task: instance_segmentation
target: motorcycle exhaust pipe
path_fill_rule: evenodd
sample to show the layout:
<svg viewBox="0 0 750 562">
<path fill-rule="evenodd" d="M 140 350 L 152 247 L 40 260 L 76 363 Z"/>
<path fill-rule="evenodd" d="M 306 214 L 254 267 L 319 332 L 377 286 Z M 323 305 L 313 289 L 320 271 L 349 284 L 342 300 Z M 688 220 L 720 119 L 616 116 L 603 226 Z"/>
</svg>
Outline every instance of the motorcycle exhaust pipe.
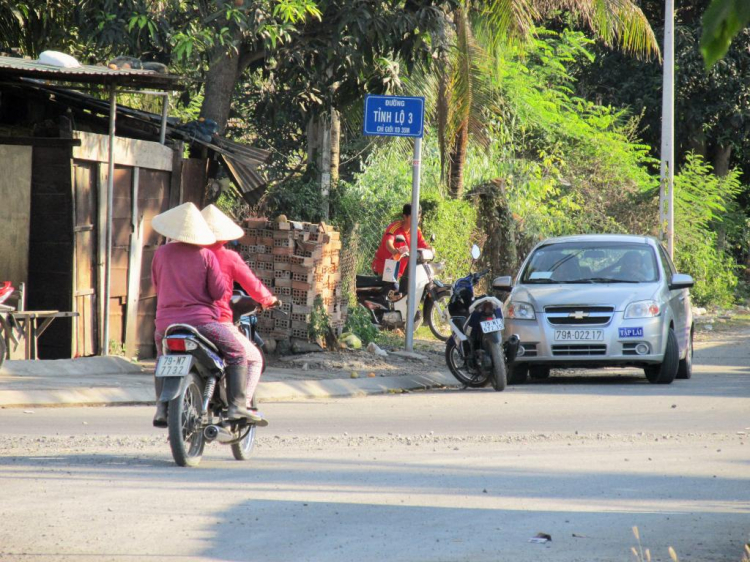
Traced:
<svg viewBox="0 0 750 562">
<path fill-rule="evenodd" d="M 229 431 L 225 428 L 215 425 L 208 425 L 204 430 L 204 438 L 209 442 L 217 440 L 221 443 L 227 443 L 234 440 L 235 436 Z"/>
</svg>

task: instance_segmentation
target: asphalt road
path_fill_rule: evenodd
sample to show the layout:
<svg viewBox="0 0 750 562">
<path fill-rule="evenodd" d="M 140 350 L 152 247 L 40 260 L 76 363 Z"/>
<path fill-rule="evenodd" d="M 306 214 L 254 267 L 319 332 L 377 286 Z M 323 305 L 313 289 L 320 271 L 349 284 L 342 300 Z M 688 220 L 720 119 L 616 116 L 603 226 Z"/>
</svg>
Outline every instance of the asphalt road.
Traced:
<svg viewBox="0 0 750 562">
<path fill-rule="evenodd" d="M 399 561 L 633 561 L 632 547 L 638 546 L 631 527 L 638 526 L 643 548 L 650 548 L 651 560 L 670 560 L 667 548 L 672 545 L 681 560 L 738 562 L 750 533 L 750 415 L 750 368 L 745 341 L 704 346 L 695 378 L 665 386 L 649 385 L 637 372 L 573 375 L 498 392 L 449 390 L 357 398 L 264 404 L 272 425 L 261 431 L 252 461 L 234 462 L 228 448 L 211 444 L 199 469 L 179 469 L 173 464 L 164 432 L 150 428 L 150 408 L 134 407 L 0 410 L 0 560 L 130 560 Z M 528 540 L 541 532 L 552 536 L 552 542 L 537 545 Z"/>
</svg>

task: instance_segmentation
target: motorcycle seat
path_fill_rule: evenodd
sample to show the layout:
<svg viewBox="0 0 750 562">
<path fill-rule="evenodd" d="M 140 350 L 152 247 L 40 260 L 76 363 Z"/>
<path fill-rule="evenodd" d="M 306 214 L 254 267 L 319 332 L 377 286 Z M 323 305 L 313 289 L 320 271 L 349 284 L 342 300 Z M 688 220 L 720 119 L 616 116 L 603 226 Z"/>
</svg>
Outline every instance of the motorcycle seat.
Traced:
<svg viewBox="0 0 750 562">
<path fill-rule="evenodd" d="M 394 283 L 383 281 L 381 277 L 377 276 L 372 276 L 356 275 L 356 288 L 381 288 L 390 287 L 394 285 Z"/>
<path fill-rule="evenodd" d="M 204 336 L 193 326 L 186 324 L 171 324 L 167 329 L 164 337 L 166 338 L 170 336 L 180 334 L 193 336 L 204 344 L 217 354 L 221 353 L 220 352 L 216 345 Z"/>
</svg>

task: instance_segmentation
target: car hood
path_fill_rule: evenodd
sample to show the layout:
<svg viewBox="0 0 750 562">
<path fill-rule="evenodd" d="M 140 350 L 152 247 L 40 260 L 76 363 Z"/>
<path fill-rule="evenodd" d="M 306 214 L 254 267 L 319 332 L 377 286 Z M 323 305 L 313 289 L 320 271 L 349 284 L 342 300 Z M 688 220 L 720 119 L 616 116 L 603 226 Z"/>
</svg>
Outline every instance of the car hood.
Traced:
<svg viewBox="0 0 750 562">
<path fill-rule="evenodd" d="M 615 311 L 623 311 L 628 304 L 635 301 L 652 299 L 658 290 L 658 283 L 641 283 L 637 284 L 621 283 L 611 284 L 575 284 L 521 285 L 514 288 L 510 299 L 515 302 L 526 302 L 532 305 L 536 312 L 543 312 L 546 306 L 568 306 L 579 305 L 583 306 L 602 305 L 608 305 L 615 306 Z"/>
</svg>

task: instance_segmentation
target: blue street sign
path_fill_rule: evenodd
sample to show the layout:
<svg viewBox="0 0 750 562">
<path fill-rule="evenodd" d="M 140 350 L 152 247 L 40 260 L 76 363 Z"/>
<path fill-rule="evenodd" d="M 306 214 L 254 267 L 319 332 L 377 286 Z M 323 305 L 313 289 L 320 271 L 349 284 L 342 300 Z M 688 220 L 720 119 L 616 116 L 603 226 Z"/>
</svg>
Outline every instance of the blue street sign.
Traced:
<svg viewBox="0 0 750 562">
<path fill-rule="evenodd" d="M 412 137 L 423 138 L 424 109 L 424 97 L 407 97 L 366 95 L 365 102 L 364 135 Z"/>
</svg>

